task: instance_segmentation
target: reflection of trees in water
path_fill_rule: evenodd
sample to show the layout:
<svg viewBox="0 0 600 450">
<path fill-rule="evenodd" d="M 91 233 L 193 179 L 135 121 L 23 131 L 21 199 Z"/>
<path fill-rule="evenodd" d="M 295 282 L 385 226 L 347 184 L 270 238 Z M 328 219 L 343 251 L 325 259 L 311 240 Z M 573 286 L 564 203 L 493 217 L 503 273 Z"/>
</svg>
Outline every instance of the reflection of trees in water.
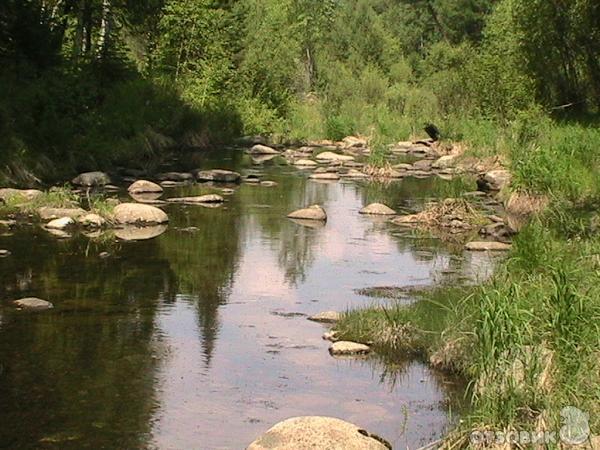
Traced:
<svg viewBox="0 0 600 450">
<path fill-rule="evenodd" d="M 218 310 L 228 299 L 240 255 L 240 217 L 235 211 L 223 209 L 208 209 L 196 206 L 187 208 L 177 208 L 170 211 L 172 222 L 182 227 L 195 226 L 197 230 L 193 232 L 188 232 L 173 230 L 160 238 L 161 253 L 168 261 L 177 279 L 179 293 L 192 298 L 198 313 L 198 324 L 207 366 L 210 362 L 219 328 Z"/>
<path fill-rule="evenodd" d="M 0 329 L 0 361 L 3 367 L 0 378 L 0 442 L 8 448 L 28 448 L 52 443 L 60 448 L 81 448 L 84 443 L 95 448 L 112 448 L 116 438 L 122 448 L 141 448 L 145 446 L 155 405 L 155 380 L 158 367 L 155 316 L 160 298 L 173 299 L 175 292 L 175 280 L 167 262 L 152 258 L 156 253 L 156 241 L 123 245 L 116 256 L 100 260 L 95 249 L 86 256 L 87 240 L 76 238 L 60 242 L 42 232 L 19 234 L 9 239 L 14 257 L 1 262 L 0 278 L 4 300 L 26 295 L 34 295 L 54 301 L 57 309 L 39 314 L 5 310 L 4 321 Z"/>
</svg>

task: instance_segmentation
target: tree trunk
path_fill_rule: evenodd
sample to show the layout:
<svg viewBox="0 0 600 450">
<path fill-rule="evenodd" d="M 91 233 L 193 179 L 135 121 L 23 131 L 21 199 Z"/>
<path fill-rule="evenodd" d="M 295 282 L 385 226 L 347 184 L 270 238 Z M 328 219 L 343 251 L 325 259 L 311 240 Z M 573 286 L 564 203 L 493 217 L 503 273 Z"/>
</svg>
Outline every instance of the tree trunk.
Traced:
<svg viewBox="0 0 600 450">
<path fill-rule="evenodd" d="M 103 0 L 102 5 L 102 14 L 100 32 L 98 39 L 98 57 L 101 59 L 105 58 L 108 53 L 111 44 L 110 39 L 111 35 L 112 21 L 111 9 L 110 0 Z"/>
</svg>

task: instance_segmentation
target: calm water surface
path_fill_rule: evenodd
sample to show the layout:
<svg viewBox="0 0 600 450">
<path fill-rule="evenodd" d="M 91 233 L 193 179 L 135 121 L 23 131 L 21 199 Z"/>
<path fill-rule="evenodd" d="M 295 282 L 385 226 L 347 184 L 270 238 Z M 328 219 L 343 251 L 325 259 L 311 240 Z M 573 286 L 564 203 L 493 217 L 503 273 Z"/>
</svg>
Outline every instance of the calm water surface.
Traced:
<svg viewBox="0 0 600 450">
<path fill-rule="evenodd" d="M 388 185 L 361 182 L 317 183 L 277 159 L 257 165 L 238 151 L 219 160 L 204 156 L 201 166 L 230 168 L 279 182 L 276 188 L 243 184 L 217 209 L 173 205 L 165 208 L 172 220 L 167 231 L 153 240 L 126 242 L 107 236 L 92 238 L 81 235 L 62 240 L 33 225 L 21 226 L 10 235 L 0 236 L 0 248 L 10 249 L 12 257 L 0 260 L 0 447 L 8 449 L 241 449 L 278 421 L 297 415 L 328 415 L 354 422 L 386 438 L 397 448 L 415 448 L 438 438 L 449 424 L 462 398 L 462 385 L 413 360 L 385 366 L 376 356 L 361 360 L 338 360 L 328 356 L 328 343 L 320 339 L 325 327 L 308 321 L 305 316 L 326 310 L 342 310 L 371 304 L 374 300 L 356 294 L 355 289 L 376 286 L 428 285 L 454 271 L 477 277 L 488 267 L 485 260 L 457 256 L 435 240 L 418 239 L 383 221 L 360 216 L 357 211 L 368 202 L 383 201 L 398 209 L 413 208 L 430 197 L 444 196 L 458 186 L 435 178 L 421 180 L 409 179 Z M 330 218 L 325 227 L 304 227 L 284 218 L 289 211 L 314 203 L 323 204 Z M 19 313 L 9 306 L 11 299 L 34 295 L 52 301 L 56 309 L 41 313 Z M 163 197 L 219 192 L 208 185 L 169 189 Z"/>
</svg>

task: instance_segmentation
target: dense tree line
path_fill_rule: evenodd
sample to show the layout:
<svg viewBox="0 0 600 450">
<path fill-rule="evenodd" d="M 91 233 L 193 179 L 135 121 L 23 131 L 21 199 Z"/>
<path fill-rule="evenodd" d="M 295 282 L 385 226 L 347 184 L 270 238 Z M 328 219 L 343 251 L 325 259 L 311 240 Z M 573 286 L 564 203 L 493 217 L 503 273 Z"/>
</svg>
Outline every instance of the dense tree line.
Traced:
<svg viewBox="0 0 600 450">
<path fill-rule="evenodd" d="M 595 112 L 600 104 L 600 6 L 593 0 L 366 0 L 4 0 L 0 6 L 0 77 L 5 93 L 0 100 L 0 128 L 5 157 L 21 154 L 67 159 L 74 165 L 104 164 L 128 155 L 148 139 L 148 130 L 180 140 L 186 129 L 195 128 L 205 135 L 204 143 L 227 139 L 238 133 L 275 133 L 295 138 L 336 137 L 351 133 L 376 134 L 392 139 L 408 133 L 422 120 L 439 120 L 453 116 L 478 115 L 502 121 L 525 109 L 540 108 L 547 111 Z M 151 157 L 158 146 L 147 145 Z"/>
</svg>

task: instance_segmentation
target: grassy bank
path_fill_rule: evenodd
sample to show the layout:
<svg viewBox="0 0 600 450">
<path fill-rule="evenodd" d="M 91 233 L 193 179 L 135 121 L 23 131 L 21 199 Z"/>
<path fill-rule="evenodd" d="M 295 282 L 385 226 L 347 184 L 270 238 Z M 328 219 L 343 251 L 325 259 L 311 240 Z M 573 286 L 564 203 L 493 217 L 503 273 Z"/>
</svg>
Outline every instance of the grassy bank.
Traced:
<svg viewBox="0 0 600 450">
<path fill-rule="evenodd" d="M 478 148 L 480 154 L 499 152 L 509 162 L 514 178 L 511 190 L 521 196 L 502 193 L 507 200 L 512 196 L 515 209 L 526 210 L 532 198 L 547 198 L 545 210 L 533 216 L 515 239 L 512 252 L 491 280 L 477 287 L 459 288 L 439 288 L 422 294 L 419 302 L 408 306 L 392 306 L 385 308 L 350 311 L 337 327 L 344 339 L 371 341 L 382 350 L 418 354 L 436 366 L 463 374 L 472 382 L 473 410 L 450 440 L 462 447 L 468 447 L 468 435 L 471 430 L 559 430 L 562 425 L 560 413 L 565 406 L 574 406 L 589 414 L 592 434 L 600 433 L 600 271 L 600 241 L 597 209 L 600 198 L 600 186 L 598 181 L 600 132 L 584 125 L 557 123 L 546 119 L 533 122 L 525 117 L 520 121 L 515 121 L 510 129 L 494 130 L 496 139 L 491 146 Z"/>
</svg>

